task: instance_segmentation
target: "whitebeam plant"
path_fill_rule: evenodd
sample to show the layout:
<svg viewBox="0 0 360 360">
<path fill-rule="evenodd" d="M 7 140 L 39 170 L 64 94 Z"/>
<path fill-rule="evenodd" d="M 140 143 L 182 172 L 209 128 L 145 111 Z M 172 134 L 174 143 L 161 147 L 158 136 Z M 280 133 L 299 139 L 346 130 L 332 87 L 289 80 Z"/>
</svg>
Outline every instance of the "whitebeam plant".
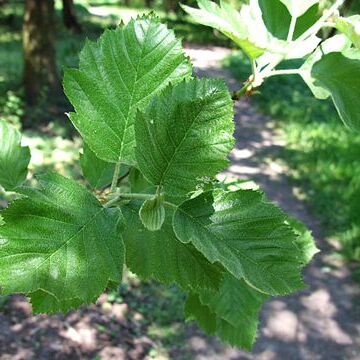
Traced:
<svg viewBox="0 0 360 360">
<path fill-rule="evenodd" d="M 64 312 L 95 301 L 108 286 L 120 283 L 124 265 L 143 279 L 153 279 L 166 284 L 176 284 L 189 295 L 185 307 L 186 318 L 196 320 L 204 330 L 235 346 L 250 349 L 256 337 L 259 310 L 264 302 L 272 296 L 286 295 L 305 287 L 300 272 L 317 250 L 307 230 L 265 199 L 261 191 L 245 190 L 230 191 L 215 181 L 216 175 L 227 167 L 229 154 L 234 144 L 233 103 L 226 85 L 220 80 L 195 78 L 192 74 L 192 67 L 174 33 L 153 17 L 142 17 L 104 33 L 96 43 L 87 42 L 80 55 L 79 69 L 66 69 L 64 79 L 65 92 L 74 107 L 70 119 L 84 140 L 84 147 L 80 162 L 88 187 L 54 173 L 39 175 L 37 188 L 26 187 L 24 182 L 30 157 L 29 150 L 21 147 L 19 133 L 4 122 L 0 122 L 0 182 L 4 189 L 18 194 L 18 199 L 1 212 L 0 241 L 0 285 L 2 294 L 23 293 L 29 297 L 35 313 Z M 220 30 L 245 51 L 252 61 L 253 72 L 245 86 L 234 94 L 235 99 L 261 84 L 271 75 L 300 74 L 318 98 L 332 97 L 344 123 L 351 128 L 360 128 L 360 81 L 359 16 L 344 19 L 338 16 L 339 1 L 319 16 L 317 0 L 252 0 L 238 12 L 222 0 L 220 6 L 207 0 L 198 0 L 199 9 L 183 7 L 196 21 Z M 338 28 L 343 33 L 323 42 L 317 35 L 320 29 L 330 26 Z M 283 60 L 305 58 L 302 68 L 288 70 L 276 69 Z"/>
</svg>

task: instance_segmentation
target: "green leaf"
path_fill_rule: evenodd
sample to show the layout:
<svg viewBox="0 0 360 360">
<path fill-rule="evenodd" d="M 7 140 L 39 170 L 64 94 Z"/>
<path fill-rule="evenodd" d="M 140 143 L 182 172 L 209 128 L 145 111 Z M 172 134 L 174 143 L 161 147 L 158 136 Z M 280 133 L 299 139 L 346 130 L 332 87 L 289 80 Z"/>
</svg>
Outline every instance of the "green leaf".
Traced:
<svg viewBox="0 0 360 360">
<path fill-rule="evenodd" d="M 302 1 L 296 0 L 280 0 L 288 9 L 292 17 L 298 18 L 307 12 L 310 8 L 316 4 L 319 4 L 319 0 L 300 0 Z"/>
<path fill-rule="evenodd" d="M 352 43 L 353 43 L 356 48 L 360 49 L 360 15 L 357 15 L 346 18 L 340 17 L 336 19 L 336 25 L 337 29 L 347 36 Z"/>
<path fill-rule="evenodd" d="M 197 0 L 199 9 L 192 8 L 183 4 L 182 7 L 197 23 L 214 28 L 221 32 L 237 44 L 251 58 L 256 58 L 264 53 L 264 49 L 254 43 L 252 39 L 250 39 L 250 34 L 239 12 L 235 10 L 232 6 L 223 1 L 220 2 L 220 6 L 214 2 L 206 0 Z"/>
<path fill-rule="evenodd" d="M 288 43 L 280 38 L 278 38 L 271 33 L 270 19 L 276 19 L 276 23 L 282 21 L 286 24 L 290 17 L 289 12 L 285 9 L 287 17 L 284 19 L 276 17 L 280 14 L 277 11 L 281 5 L 284 11 L 284 7 L 280 3 L 276 3 L 275 9 L 271 7 L 263 0 L 250 0 L 249 5 L 242 5 L 240 13 L 225 1 L 220 1 L 220 6 L 213 2 L 206 0 L 198 0 L 199 9 L 195 9 L 187 6 L 183 6 L 184 10 L 189 13 L 196 22 L 212 27 L 220 31 L 235 42 L 252 60 L 262 57 L 261 63 L 267 60 L 273 61 L 272 56 L 278 60 L 279 56 L 289 59 L 300 58 L 312 52 L 321 40 L 315 36 L 311 36 L 302 43 L 289 50 Z M 295 30 L 297 35 L 300 32 L 305 30 L 305 26 L 310 24 L 313 19 L 314 10 L 309 11 L 309 13 L 299 20 L 299 23 Z M 283 32 L 284 26 L 282 23 L 281 28 L 281 32 Z M 265 12 L 270 9 L 269 15 Z"/>
<path fill-rule="evenodd" d="M 219 80 L 195 79 L 168 88 L 159 96 L 153 99 L 145 113 L 139 113 L 135 127 L 136 133 L 136 156 L 139 168 L 148 181 L 157 186 L 163 187 L 166 194 L 180 198 L 192 191 L 195 191 L 197 186 L 215 175 L 229 164 L 227 158 L 234 144 L 233 103 L 225 83 Z"/>
<path fill-rule="evenodd" d="M 204 291 L 197 295 L 191 294 L 190 295 L 185 306 L 185 314 L 187 318 L 197 320 L 200 326 L 209 334 L 216 334 L 224 341 L 236 346 L 249 350 L 251 349 L 256 338 L 258 323 L 259 312 L 263 304 L 269 297 L 257 291 L 245 283 L 243 279 L 239 280 L 228 274 L 224 278 L 222 283 L 218 291 Z"/>
<path fill-rule="evenodd" d="M 216 316 L 210 309 L 207 305 L 203 305 L 200 300 L 197 294 L 190 293 L 185 304 L 184 311 L 187 322 L 188 321 L 194 320 L 198 322 L 199 326 L 209 335 L 215 335 L 217 327 L 217 320 L 218 320 Z"/>
<path fill-rule="evenodd" d="M 61 300 L 57 298 L 52 294 L 40 289 L 29 295 L 30 300 L 34 311 L 38 314 L 53 314 L 61 312 L 65 313 L 71 310 L 76 309 L 83 305 L 83 301 L 79 298 L 69 299 L 61 299 Z M 92 301 L 95 302 L 96 298 Z"/>
<path fill-rule="evenodd" d="M 122 208 L 125 219 L 127 225 L 123 236 L 126 248 L 126 264 L 132 272 L 144 279 L 154 279 L 168 285 L 177 284 L 183 289 L 197 292 L 201 289 L 218 289 L 222 278 L 222 268 L 217 265 L 210 264 L 203 255 L 196 250 L 191 244 L 182 244 L 176 237 L 172 228 L 171 219 L 173 212 L 167 209 L 167 217 L 160 231 L 152 232 L 144 228 L 138 216 L 140 204 L 132 202 Z"/>
<path fill-rule="evenodd" d="M 156 191 L 156 187 L 151 184 L 145 179 L 143 175 L 137 168 L 133 167 L 132 167 L 129 174 L 129 178 L 128 178 L 132 194 L 133 193 L 140 193 L 144 192 L 149 193 L 155 193 Z"/>
<path fill-rule="evenodd" d="M 175 213 L 173 221 L 176 235 L 183 243 L 192 243 L 212 263 L 219 261 L 232 275 L 239 279 L 243 278 L 255 288 L 262 292 L 273 295 L 285 295 L 303 287 L 303 283 L 300 273 L 301 254 L 299 249 L 295 244 L 296 236 L 289 225 L 285 224 L 286 216 L 280 209 L 265 200 L 261 192 L 248 190 L 241 190 L 233 192 L 226 192 L 218 190 L 213 192 L 206 192 L 195 198 L 184 202 Z"/>
<path fill-rule="evenodd" d="M 103 161 L 96 156 L 85 143 L 83 149 L 83 154 L 80 154 L 80 162 L 82 170 L 84 176 L 93 189 L 101 189 L 105 187 L 111 183 L 115 168 L 115 164 Z"/>
<path fill-rule="evenodd" d="M 279 0 L 259 0 L 259 4 L 261 9 L 264 22 L 267 28 L 271 34 L 278 38 L 283 40 L 287 40 L 289 30 L 291 21 L 291 16 L 286 6 Z M 294 34 L 294 39 L 296 39 L 301 35 L 315 23 L 319 18 L 318 10 L 318 5 L 315 5 L 310 8 L 301 16 L 297 20 L 295 29 Z"/>
<path fill-rule="evenodd" d="M 242 279 L 237 279 L 229 274 L 226 274 L 220 288 L 216 291 L 211 290 L 200 292 L 200 298 L 202 303 L 208 305 L 212 311 L 232 325 L 236 327 L 243 327 L 245 332 L 249 329 L 248 337 L 248 343 L 254 343 L 259 313 L 263 304 L 269 297 L 251 287 Z"/>
<path fill-rule="evenodd" d="M 56 174 L 49 174 L 39 177 L 41 189 L 19 188 L 25 197 L 12 203 L 2 213 L 5 223 L 0 229 L 0 286 L 3 294 L 20 293 L 30 294 L 33 298 L 34 312 L 43 312 L 43 307 L 41 299 L 53 300 L 54 309 L 49 302 L 47 310 L 48 312 L 65 311 L 74 300 L 84 303 L 90 303 L 103 292 L 109 280 L 118 282 L 121 280 L 124 254 L 124 246 L 119 230 L 122 219 L 120 211 L 103 207 L 94 196 L 83 187 L 75 182 Z"/>
<path fill-rule="evenodd" d="M 182 5 L 183 9 L 198 23 L 214 28 L 221 32 L 237 44 L 252 60 L 261 56 L 269 45 L 270 41 L 269 35 L 264 29 L 258 21 L 261 16 L 257 10 L 257 2 L 252 1 L 252 6 L 243 5 L 242 9 L 240 13 L 225 1 L 220 1 L 220 6 L 214 2 L 206 0 L 197 0 L 199 9 L 192 8 L 188 6 Z M 257 21 L 256 30 L 252 28 Z"/>
<path fill-rule="evenodd" d="M 301 263 L 304 265 L 308 264 L 319 251 L 317 247 L 311 232 L 303 223 L 298 220 L 294 218 L 289 217 L 287 221 L 290 225 L 296 234 L 298 235 L 295 243 L 299 248 L 302 255 L 302 259 Z"/>
<path fill-rule="evenodd" d="M 128 164 L 134 164 L 135 160 L 134 149 L 135 145 L 134 124 L 136 112 L 146 107 L 154 94 L 158 92 L 169 84 L 178 82 L 184 78 L 191 76 L 191 66 L 183 51 L 181 44 L 175 37 L 174 33 L 156 19 L 144 18 L 130 21 L 126 26 L 121 26 L 115 30 L 107 30 L 96 43 L 87 42 L 80 55 L 80 62 L 79 69 L 66 69 L 64 77 L 64 86 L 66 94 L 77 112 L 70 115 L 71 120 L 90 148 L 100 159 L 110 162 L 116 162 L 121 161 Z"/>
<path fill-rule="evenodd" d="M 26 178 L 30 159 L 30 148 L 21 146 L 21 135 L 16 129 L 4 121 L 0 121 L 0 185 L 7 191 L 13 190 L 24 182 Z"/>
<path fill-rule="evenodd" d="M 160 230 L 165 220 L 165 209 L 163 205 L 163 197 L 156 196 L 152 199 L 146 200 L 141 207 L 139 213 L 140 218 L 143 224 L 147 229 L 151 231 L 155 231 Z"/>
<path fill-rule="evenodd" d="M 328 39 L 321 44 L 311 56 L 310 55 L 301 68 L 300 74 L 313 93 L 316 98 L 321 99 L 326 99 L 330 96 L 330 92 L 318 83 L 316 83 L 316 79 L 312 76 L 312 71 L 314 64 L 320 60 L 324 55 L 334 52 L 340 52 L 345 51 L 351 47 L 350 41 L 343 35 L 337 35 L 333 37 Z"/>
<path fill-rule="evenodd" d="M 330 93 L 333 101 L 342 120 L 346 126 L 353 130 L 360 131 L 360 114 L 359 110 L 360 104 L 360 75 L 360 50 L 354 49 L 346 53 L 347 57 L 340 53 L 331 53 L 324 56 L 313 66 L 312 73 L 312 77 L 317 80 L 316 85 L 320 85 Z"/>
</svg>

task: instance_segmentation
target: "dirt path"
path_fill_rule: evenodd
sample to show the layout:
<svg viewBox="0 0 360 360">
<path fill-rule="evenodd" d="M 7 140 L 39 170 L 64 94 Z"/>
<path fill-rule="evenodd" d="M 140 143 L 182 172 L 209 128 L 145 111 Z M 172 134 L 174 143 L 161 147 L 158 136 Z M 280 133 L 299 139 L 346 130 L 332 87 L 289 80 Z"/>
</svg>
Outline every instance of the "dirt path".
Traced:
<svg viewBox="0 0 360 360">
<path fill-rule="evenodd" d="M 260 331 L 257 343 L 251 355 L 233 350 L 224 350 L 223 357 L 210 353 L 197 359 L 218 359 L 301 360 L 329 360 L 360 359 L 360 316 L 354 303 L 355 297 L 359 295 L 359 288 L 351 281 L 349 272 L 344 265 L 330 256 L 331 250 L 322 237 L 319 223 L 307 210 L 303 203 L 294 196 L 294 189 L 287 183 L 285 167 L 273 162 L 264 162 L 264 158 L 272 158 L 284 145 L 279 131 L 274 129 L 274 125 L 271 119 L 256 112 L 249 101 L 246 99 L 236 104 L 236 134 L 237 144 L 231 156 L 232 165 L 226 173 L 244 179 L 252 179 L 263 188 L 268 196 L 286 211 L 303 221 L 311 229 L 322 252 L 305 272 L 305 277 L 309 288 L 288 298 L 280 298 L 273 300 L 266 305 L 262 314 Z M 238 89 L 240 85 L 235 82 L 230 73 L 221 68 L 221 60 L 230 53 L 228 49 L 216 48 L 192 48 L 187 50 L 195 65 L 200 76 L 225 78 L 232 89 Z"/>
</svg>

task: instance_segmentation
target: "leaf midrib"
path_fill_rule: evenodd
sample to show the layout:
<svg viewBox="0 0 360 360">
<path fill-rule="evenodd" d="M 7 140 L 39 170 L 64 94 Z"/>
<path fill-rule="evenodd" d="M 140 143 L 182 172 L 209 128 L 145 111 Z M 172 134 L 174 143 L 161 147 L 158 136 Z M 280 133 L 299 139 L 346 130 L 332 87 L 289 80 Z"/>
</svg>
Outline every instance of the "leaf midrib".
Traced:
<svg viewBox="0 0 360 360">
<path fill-rule="evenodd" d="M 135 70 L 135 79 L 134 79 L 132 91 L 130 97 L 130 101 L 126 117 L 125 118 L 125 124 L 123 133 L 121 137 L 120 150 L 118 161 L 121 161 L 123 157 L 124 147 L 123 148 L 125 137 L 126 133 L 127 135 L 129 121 L 131 112 L 134 105 L 133 103 L 134 99 L 135 90 L 137 86 L 138 78 L 138 73 L 140 65 L 142 61 L 143 53 L 144 49 L 144 45 L 146 42 L 149 32 L 149 27 L 145 35 L 144 40 L 142 44 L 141 51 L 138 62 L 135 68 L 134 66 L 133 66 Z M 132 62 L 130 59 L 130 63 L 132 64 Z M 125 47 L 126 49 L 126 45 L 124 43 Z"/>
<path fill-rule="evenodd" d="M 192 129 L 194 125 L 197 121 L 202 112 L 207 104 L 208 98 L 209 98 L 214 95 L 217 91 L 216 89 L 215 89 L 208 94 L 205 98 L 201 108 L 191 123 L 189 127 L 186 131 L 182 139 L 178 145 L 176 146 L 174 151 L 171 157 L 167 163 L 167 165 L 164 171 L 163 172 L 158 184 L 159 186 L 163 185 L 164 179 L 170 170 L 170 169 L 175 158 L 183 144 L 187 138 L 189 133 Z M 148 127 L 148 123 L 147 121 L 147 125 Z"/>
</svg>

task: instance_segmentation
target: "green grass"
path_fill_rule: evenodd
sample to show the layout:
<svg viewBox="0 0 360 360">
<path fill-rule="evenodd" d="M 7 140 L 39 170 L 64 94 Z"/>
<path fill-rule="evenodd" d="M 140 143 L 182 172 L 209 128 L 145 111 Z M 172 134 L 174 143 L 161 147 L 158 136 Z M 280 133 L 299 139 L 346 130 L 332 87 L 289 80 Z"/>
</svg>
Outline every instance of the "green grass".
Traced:
<svg viewBox="0 0 360 360">
<path fill-rule="evenodd" d="M 343 247 L 342 254 L 349 260 L 360 261 L 360 134 L 352 132 L 344 127 L 331 101 L 320 101 L 314 98 L 309 90 L 300 77 L 294 76 L 283 76 L 268 79 L 261 89 L 261 94 L 253 98 L 255 104 L 263 112 L 273 117 L 278 123 L 279 127 L 283 130 L 287 145 L 280 155 L 278 160 L 284 161 L 290 169 L 289 175 L 295 186 L 301 189 L 306 200 L 311 207 L 314 215 L 321 219 L 329 236 L 339 239 Z M 227 59 L 225 65 L 231 69 L 235 77 L 243 81 L 247 79 L 250 70 L 248 62 L 239 52 Z M 298 65 L 292 62 L 291 67 Z"/>
</svg>

